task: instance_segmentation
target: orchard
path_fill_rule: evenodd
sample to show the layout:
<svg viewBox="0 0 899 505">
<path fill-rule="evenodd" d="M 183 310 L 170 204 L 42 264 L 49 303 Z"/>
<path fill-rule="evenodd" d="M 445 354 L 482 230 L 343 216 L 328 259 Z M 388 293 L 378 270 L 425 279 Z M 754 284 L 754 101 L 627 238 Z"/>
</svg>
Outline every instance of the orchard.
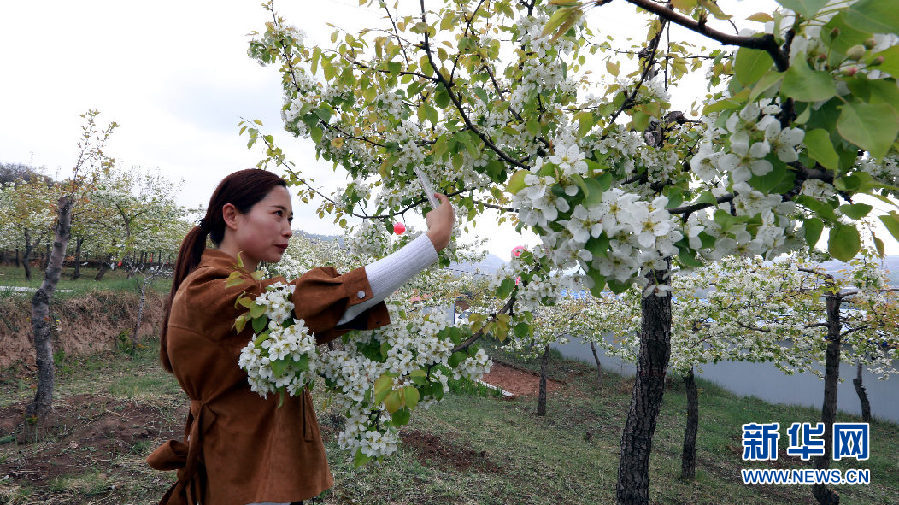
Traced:
<svg viewBox="0 0 899 505">
<path fill-rule="evenodd" d="M 594 295 L 638 289 L 641 306 L 636 384 L 622 439 L 617 494 L 618 503 L 648 503 L 648 461 L 672 346 L 672 273 L 715 263 L 730 255 L 768 257 L 819 246 L 835 259 L 847 261 L 859 254 L 865 233 L 879 256 L 898 235 L 896 137 L 899 130 L 896 34 L 899 15 L 884 2 L 781 1 L 777 10 L 736 21 L 710 0 L 685 0 L 662 4 L 647 0 L 627 0 L 645 23 L 646 39 L 628 50 L 615 50 L 587 18 L 610 1 L 481 1 L 401 3 L 363 1 L 383 22 L 357 33 L 335 30 L 328 45 L 316 45 L 276 13 L 271 2 L 272 20 L 250 43 L 249 55 L 281 73 L 284 90 L 283 120 L 287 131 L 314 142 L 317 155 L 345 171 L 352 182 L 325 196 L 253 120 L 241 125 L 251 145 L 261 141 L 266 154 L 259 167 L 278 166 L 306 199 L 321 198 L 320 215 L 329 214 L 343 227 L 349 215 L 365 219 L 363 230 L 382 227 L 389 232 L 396 216 L 427 203 L 419 192 L 413 167 L 419 168 L 454 201 L 464 222 L 473 226 L 488 208 L 501 211 L 500 219 L 538 234 L 542 245 L 520 254 L 493 284 L 502 306 L 471 318 L 470 337 L 456 347 L 462 349 L 487 334 L 497 337 L 532 335 L 534 314 L 563 288 L 589 287 Z M 672 110 L 669 89 L 696 72 L 703 76 L 708 91 L 695 111 Z M 711 51 L 671 37 L 673 24 L 704 37 Z M 719 20 L 747 25 L 736 34 L 717 28 Z M 859 224 L 868 216 L 883 225 L 877 229 Z M 886 203 L 888 211 L 875 211 L 874 201 Z"/>
</svg>

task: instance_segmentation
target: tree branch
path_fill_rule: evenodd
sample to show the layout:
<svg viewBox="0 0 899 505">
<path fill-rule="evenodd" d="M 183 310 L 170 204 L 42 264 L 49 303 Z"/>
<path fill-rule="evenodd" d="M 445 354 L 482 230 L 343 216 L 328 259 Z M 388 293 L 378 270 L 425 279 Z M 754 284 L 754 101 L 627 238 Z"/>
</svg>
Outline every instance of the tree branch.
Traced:
<svg viewBox="0 0 899 505">
<path fill-rule="evenodd" d="M 482 141 L 504 161 L 519 168 L 530 169 L 528 166 L 511 157 L 493 143 L 489 136 L 478 130 L 464 111 L 460 98 L 452 89 L 452 83 L 447 81 L 446 77 L 441 73 L 435 63 L 430 46 L 430 39 L 426 30 L 424 36 L 425 40 L 422 44 L 429 62 L 434 70 L 438 80 L 444 87 L 457 110 L 468 128 L 476 134 Z M 424 0 L 420 0 L 421 13 L 422 21 L 427 24 Z"/>
<path fill-rule="evenodd" d="M 678 13 L 662 4 L 658 4 L 651 0 L 625 0 L 628 2 L 670 21 L 722 43 L 728 45 L 735 45 L 752 49 L 764 50 L 770 54 L 779 71 L 783 72 L 790 66 L 787 58 L 781 51 L 772 34 L 766 34 L 760 37 L 744 37 L 721 32 L 708 27 L 704 20 L 698 21 Z"/>
</svg>

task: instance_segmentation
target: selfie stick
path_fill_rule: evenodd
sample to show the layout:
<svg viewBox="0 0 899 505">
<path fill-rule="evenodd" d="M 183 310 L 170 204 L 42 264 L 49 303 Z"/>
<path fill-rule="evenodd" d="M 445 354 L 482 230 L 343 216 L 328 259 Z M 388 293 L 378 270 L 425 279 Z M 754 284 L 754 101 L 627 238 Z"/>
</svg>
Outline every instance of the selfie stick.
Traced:
<svg viewBox="0 0 899 505">
<path fill-rule="evenodd" d="M 420 182 L 433 209 L 435 209 L 439 206 L 439 202 L 435 196 L 430 181 L 424 173 L 416 166 L 413 169 L 418 177 Z"/>
</svg>

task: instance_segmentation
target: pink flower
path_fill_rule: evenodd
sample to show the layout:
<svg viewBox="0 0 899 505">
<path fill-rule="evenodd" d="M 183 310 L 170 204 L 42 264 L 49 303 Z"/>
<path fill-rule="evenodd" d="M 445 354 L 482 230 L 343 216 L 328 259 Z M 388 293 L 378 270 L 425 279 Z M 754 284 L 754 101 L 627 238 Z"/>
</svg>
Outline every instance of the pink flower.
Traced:
<svg viewBox="0 0 899 505">
<path fill-rule="evenodd" d="M 520 257 L 520 256 L 526 249 L 524 246 L 520 245 L 515 247 L 512 250 L 512 255 L 515 257 Z"/>
<path fill-rule="evenodd" d="M 520 276 L 518 277 L 517 278 L 516 276 L 515 285 L 519 285 L 521 280 Z"/>
<path fill-rule="evenodd" d="M 400 235 L 406 231 L 406 228 L 403 223 L 397 221 L 394 225 L 394 232 L 398 235 Z"/>
</svg>

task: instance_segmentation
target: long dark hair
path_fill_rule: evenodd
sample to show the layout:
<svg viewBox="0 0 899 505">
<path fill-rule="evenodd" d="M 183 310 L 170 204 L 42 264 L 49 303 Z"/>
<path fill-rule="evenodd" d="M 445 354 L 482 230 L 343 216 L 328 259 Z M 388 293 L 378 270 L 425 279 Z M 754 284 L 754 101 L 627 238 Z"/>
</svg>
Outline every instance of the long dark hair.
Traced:
<svg viewBox="0 0 899 505">
<path fill-rule="evenodd" d="M 182 242 L 175 264 L 172 286 L 165 307 L 165 315 L 162 323 L 160 344 L 160 358 L 163 366 L 169 373 L 173 371 L 167 352 L 167 326 L 171 311 L 172 301 L 182 282 L 199 264 L 208 238 L 216 246 L 221 245 L 225 232 L 225 224 L 222 213 L 223 206 L 228 203 L 234 205 L 241 214 L 245 214 L 257 203 L 266 197 L 271 190 L 278 185 L 287 187 L 286 181 L 272 172 L 254 168 L 237 171 L 225 177 L 218 185 L 211 196 L 205 217 L 201 219 L 200 224 L 191 229 Z"/>
</svg>

